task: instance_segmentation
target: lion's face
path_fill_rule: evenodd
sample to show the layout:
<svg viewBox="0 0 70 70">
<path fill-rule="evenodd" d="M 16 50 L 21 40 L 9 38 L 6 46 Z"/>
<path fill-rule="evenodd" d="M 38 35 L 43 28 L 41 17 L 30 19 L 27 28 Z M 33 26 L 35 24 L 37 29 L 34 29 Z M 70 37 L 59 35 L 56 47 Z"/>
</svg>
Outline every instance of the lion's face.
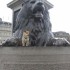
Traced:
<svg viewBox="0 0 70 70">
<path fill-rule="evenodd" d="M 27 6 L 28 12 L 30 10 L 31 11 L 31 15 L 36 18 L 43 18 L 44 10 L 45 12 L 45 6 L 44 2 L 45 4 L 44 0 L 29 0 L 29 1 L 26 6 Z"/>
</svg>

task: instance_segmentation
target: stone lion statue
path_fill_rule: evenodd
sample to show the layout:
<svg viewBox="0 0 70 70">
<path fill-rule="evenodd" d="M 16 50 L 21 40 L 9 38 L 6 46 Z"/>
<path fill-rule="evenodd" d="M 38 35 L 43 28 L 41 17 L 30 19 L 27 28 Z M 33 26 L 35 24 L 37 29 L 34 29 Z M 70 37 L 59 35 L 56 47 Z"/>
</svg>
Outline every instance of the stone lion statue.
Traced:
<svg viewBox="0 0 70 70">
<path fill-rule="evenodd" d="M 70 45 L 70 44 L 67 40 L 63 39 L 58 39 L 54 38 L 54 36 L 51 29 L 52 27 L 51 23 L 50 22 L 49 14 L 47 6 L 46 0 L 23 0 L 25 1 L 24 4 L 19 13 L 16 20 L 15 33 L 13 34 L 13 38 L 9 40 L 8 40 L 2 45 L 7 45 L 11 46 L 9 45 L 17 46 L 21 46 L 22 44 L 22 40 L 23 32 L 25 31 L 29 31 L 29 46 L 60 46 L 65 45 L 63 46 L 69 45 Z"/>
</svg>

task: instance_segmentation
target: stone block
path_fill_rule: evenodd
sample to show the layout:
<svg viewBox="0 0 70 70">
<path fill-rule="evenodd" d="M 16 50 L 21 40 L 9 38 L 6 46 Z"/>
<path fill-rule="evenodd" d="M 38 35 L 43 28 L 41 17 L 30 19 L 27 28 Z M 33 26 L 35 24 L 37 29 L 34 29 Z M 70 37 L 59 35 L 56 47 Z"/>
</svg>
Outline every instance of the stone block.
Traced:
<svg viewBox="0 0 70 70">
<path fill-rule="evenodd" d="M 70 70 L 70 47 L 0 47 L 0 70 Z"/>
</svg>

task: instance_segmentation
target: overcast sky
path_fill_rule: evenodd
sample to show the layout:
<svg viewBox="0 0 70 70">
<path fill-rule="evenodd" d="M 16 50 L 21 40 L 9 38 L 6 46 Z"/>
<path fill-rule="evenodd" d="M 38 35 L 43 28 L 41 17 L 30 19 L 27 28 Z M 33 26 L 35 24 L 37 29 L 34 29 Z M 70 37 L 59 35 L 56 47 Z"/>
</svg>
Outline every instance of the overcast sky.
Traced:
<svg viewBox="0 0 70 70">
<path fill-rule="evenodd" d="M 65 31 L 70 33 L 70 0 L 47 0 L 50 2 L 55 6 L 50 10 L 49 9 L 51 24 L 52 22 L 52 31 Z M 0 19 L 1 17 L 3 21 L 11 22 L 12 24 L 12 10 L 7 7 L 7 3 L 8 3 L 13 0 L 0 0 Z"/>
</svg>

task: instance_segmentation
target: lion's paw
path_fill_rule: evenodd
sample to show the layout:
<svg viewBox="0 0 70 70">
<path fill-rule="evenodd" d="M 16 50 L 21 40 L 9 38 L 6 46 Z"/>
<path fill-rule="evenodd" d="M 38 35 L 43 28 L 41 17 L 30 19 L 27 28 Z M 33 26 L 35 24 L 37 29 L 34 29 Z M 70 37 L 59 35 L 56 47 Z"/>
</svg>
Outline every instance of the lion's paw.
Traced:
<svg viewBox="0 0 70 70">
<path fill-rule="evenodd" d="M 64 38 L 55 38 L 53 44 L 55 46 L 70 46 L 70 43 Z"/>
</svg>

